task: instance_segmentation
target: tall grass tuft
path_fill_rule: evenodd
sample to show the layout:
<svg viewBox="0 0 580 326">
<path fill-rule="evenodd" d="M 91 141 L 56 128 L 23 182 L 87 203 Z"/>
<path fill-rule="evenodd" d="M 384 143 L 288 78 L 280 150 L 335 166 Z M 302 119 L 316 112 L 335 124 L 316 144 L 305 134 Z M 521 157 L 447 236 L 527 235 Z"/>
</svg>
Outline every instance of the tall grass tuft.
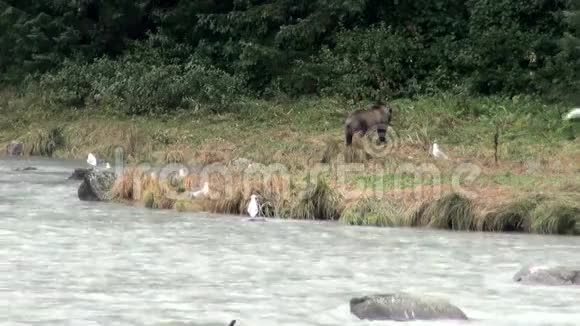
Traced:
<svg viewBox="0 0 580 326">
<path fill-rule="evenodd" d="M 537 206 L 539 202 L 540 202 L 546 199 L 542 196 L 537 195 L 526 198 L 524 198 L 508 203 L 502 205 L 488 213 L 483 217 L 483 221 L 480 228 L 484 231 L 495 232 L 530 232 L 531 225 L 531 213 Z"/>
<path fill-rule="evenodd" d="M 244 201 L 243 192 L 238 191 L 230 195 L 222 194 L 217 199 L 213 199 L 209 201 L 208 206 L 212 213 L 229 214 L 233 214 L 237 215 L 239 214 L 243 214 L 243 209 L 242 209 Z"/>
<path fill-rule="evenodd" d="M 338 220 L 342 211 L 341 196 L 325 181 L 321 178 L 318 178 L 316 183 L 304 192 L 302 196 L 298 198 L 289 211 L 290 217 L 294 219 L 311 220 Z"/>
<path fill-rule="evenodd" d="M 142 201 L 143 205 L 147 208 L 154 208 L 155 201 L 153 192 L 148 191 L 143 194 Z"/>
<path fill-rule="evenodd" d="M 141 180 L 139 179 L 135 179 L 139 177 L 137 172 L 135 168 L 126 168 L 120 176 L 118 176 L 113 186 L 110 191 L 110 197 L 114 200 L 134 200 L 136 195 L 134 190 L 134 186 L 138 181 L 140 184 Z"/>
<path fill-rule="evenodd" d="M 365 148 L 368 141 L 368 137 L 363 137 L 359 134 L 355 134 L 353 138 L 351 146 L 344 146 L 344 150 L 343 154 L 345 163 L 363 163 L 373 158 L 367 152 Z"/>
<path fill-rule="evenodd" d="M 558 199 L 553 199 L 542 202 L 530 213 L 531 223 L 531 231 L 535 233 L 544 234 L 549 234 L 572 235 L 580 234 L 580 205 L 563 198 Z"/>
<path fill-rule="evenodd" d="M 262 214 L 267 217 L 276 217 L 282 215 L 281 211 L 286 202 L 290 185 L 290 180 L 283 175 L 271 175 L 265 179 L 259 174 L 260 169 L 253 170 L 248 167 L 250 163 L 244 167 L 235 165 L 226 168 L 225 175 L 217 176 L 210 176 L 210 188 L 214 187 L 215 190 L 214 195 L 209 201 L 208 206 L 213 213 L 232 214 L 246 214 L 246 210 L 251 194 L 257 194 L 261 209 Z"/>
<path fill-rule="evenodd" d="M 234 157 L 237 149 L 236 145 L 219 138 L 204 142 L 195 154 L 196 161 L 197 161 L 204 165 L 209 165 L 214 163 L 225 162 L 231 161 Z"/>
<path fill-rule="evenodd" d="M 64 145 L 64 138 L 62 134 L 62 129 L 57 127 L 58 128 L 37 129 L 29 133 L 25 138 L 25 143 L 28 147 L 28 151 L 29 155 L 34 156 L 43 156 L 52 157 L 56 150 Z"/>
<path fill-rule="evenodd" d="M 477 229 L 477 217 L 475 207 L 473 201 L 458 193 L 452 192 L 432 202 L 427 206 L 423 208 L 421 214 L 417 214 L 413 219 L 421 226 L 426 226 L 439 229 L 446 229 L 460 231 L 471 231 Z"/>
<path fill-rule="evenodd" d="M 372 198 L 365 198 L 344 210 L 340 218 L 340 222 L 350 225 L 364 225 L 384 227 L 397 227 L 406 225 L 405 218 L 405 213 L 403 209 L 391 201 Z"/>
<path fill-rule="evenodd" d="M 337 141 L 332 141 L 328 142 L 322 157 L 321 162 L 321 163 L 326 164 L 328 164 L 334 161 L 338 158 L 341 153 L 341 144 Z"/>
<path fill-rule="evenodd" d="M 344 150 L 344 159 L 345 163 L 363 163 L 367 161 L 368 159 L 368 155 L 365 151 L 364 149 L 358 148 L 351 146 L 346 146 Z"/>
<path fill-rule="evenodd" d="M 187 159 L 185 151 L 180 149 L 172 149 L 163 153 L 163 160 L 165 164 L 178 164 L 185 163 Z"/>
<path fill-rule="evenodd" d="M 175 205 L 176 201 L 168 196 L 169 191 L 169 186 L 164 183 L 159 183 L 155 188 L 153 192 L 153 203 L 152 208 L 163 209 L 173 209 Z"/>
</svg>

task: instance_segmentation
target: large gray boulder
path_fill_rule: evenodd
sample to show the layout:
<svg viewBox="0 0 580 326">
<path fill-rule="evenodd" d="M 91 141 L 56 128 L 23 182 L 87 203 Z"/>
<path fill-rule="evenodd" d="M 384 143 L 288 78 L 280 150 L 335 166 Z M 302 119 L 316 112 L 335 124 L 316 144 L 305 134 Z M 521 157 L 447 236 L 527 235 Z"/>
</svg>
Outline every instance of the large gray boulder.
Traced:
<svg viewBox="0 0 580 326">
<path fill-rule="evenodd" d="M 468 320 L 467 316 L 457 307 L 444 300 L 433 298 L 417 297 L 404 293 L 376 295 L 350 299 L 350 312 L 362 320 L 383 320 L 402 321 L 425 320 Z"/>
<path fill-rule="evenodd" d="M 580 285 L 580 268 L 576 269 L 562 266 L 528 266 L 523 268 L 514 275 L 513 280 L 522 284 L 535 285 L 561 286 L 570 285 Z"/>
<path fill-rule="evenodd" d="M 109 193 L 115 181 L 116 177 L 114 172 L 107 171 L 89 170 L 84 176 L 83 181 L 78 189 L 78 196 L 80 200 L 85 201 L 106 201 L 110 199 Z"/>
<path fill-rule="evenodd" d="M 19 156 L 23 155 L 23 145 L 21 142 L 15 141 L 11 141 L 6 147 L 6 155 L 11 156 Z"/>
</svg>

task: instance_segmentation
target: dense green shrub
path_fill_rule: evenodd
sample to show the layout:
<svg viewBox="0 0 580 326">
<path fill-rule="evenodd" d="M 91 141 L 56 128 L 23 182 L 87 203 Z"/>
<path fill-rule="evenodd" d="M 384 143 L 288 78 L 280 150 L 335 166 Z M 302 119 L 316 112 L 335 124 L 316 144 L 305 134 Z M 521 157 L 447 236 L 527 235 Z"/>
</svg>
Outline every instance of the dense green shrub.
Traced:
<svg viewBox="0 0 580 326">
<path fill-rule="evenodd" d="M 559 52 L 558 39 L 565 30 L 565 26 L 562 13 L 565 8 L 565 1 L 492 0 L 474 0 L 469 2 L 470 17 L 468 38 L 471 44 L 470 48 L 473 72 L 470 79 L 473 90 L 479 93 L 489 94 L 505 92 L 510 93 L 527 92 L 536 92 L 541 86 L 541 82 L 536 76 L 545 69 L 547 61 Z"/>
<path fill-rule="evenodd" d="M 246 89 L 255 95 L 285 95 L 330 94 L 357 100 L 379 99 L 460 89 L 482 94 L 503 94 L 532 93 L 568 95 L 580 85 L 579 0 L 417 0 L 399 1 L 357 0 L 171 1 L 139 0 L 26 1 L 2 0 L 0 7 L 0 83 L 19 84 L 29 74 L 50 72 L 41 82 L 49 98 L 67 106 L 80 107 L 97 102 L 128 113 L 167 112 L 177 108 L 189 108 L 201 104 L 221 108 L 234 101 L 239 89 Z"/>
<path fill-rule="evenodd" d="M 315 64 L 321 70 L 325 72 L 318 85 L 323 93 L 343 96 L 360 100 L 369 98 L 374 99 L 403 95 L 414 94 L 426 89 L 428 80 L 435 80 L 431 75 L 437 71 L 429 72 L 428 67 L 434 64 L 434 54 L 424 48 L 424 41 L 418 38 L 410 38 L 382 24 L 375 27 L 342 32 L 337 35 L 337 43 L 333 50 L 324 49 L 319 57 L 320 61 Z M 302 70 L 311 70 L 314 65 L 310 63 L 303 66 Z"/>
<path fill-rule="evenodd" d="M 68 62 L 62 69 L 52 73 L 43 75 L 39 85 L 45 92 L 49 100 L 67 106 L 76 107 L 97 104 L 128 114 L 165 113 L 180 109 L 192 108 L 198 106 L 219 110 L 227 108 L 242 95 L 242 80 L 218 69 L 191 62 L 183 65 L 173 64 L 156 65 L 127 59 L 112 60 L 103 58 L 88 64 Z"/>
</svg>

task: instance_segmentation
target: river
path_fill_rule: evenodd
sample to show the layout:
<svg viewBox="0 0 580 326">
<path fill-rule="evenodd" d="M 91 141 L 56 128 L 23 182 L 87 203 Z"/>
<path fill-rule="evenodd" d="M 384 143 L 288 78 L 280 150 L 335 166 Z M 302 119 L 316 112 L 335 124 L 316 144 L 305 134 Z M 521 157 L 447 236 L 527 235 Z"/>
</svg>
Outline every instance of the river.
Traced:
<svg viewBox="0 0 580 326">
<path fill-rule="evenodd" d="M 267 223 L 251 223 L 237 217 L 150 210 L 117 204 L 80 202 L 76 197 L 77 181 L 66 181 L 74 167 L 84 166 L 78 162 L 35 159 L 25 160 L 0 160 L 0 325 L 226 325 L 235 318 L 238 326 L 325 325 L 388 325 L 392 323 L 359 321 L 350 315 L 348 303 L 352 296 L 398 291 L 445 298 L 461 308 L 473 320 L 466 325 L 578 325 L 580 321 L 580 289 L 560 287 L 531 287 L 514 284 L 511 278 L 521 265 L 532 262 L 579 265 L 580 238 L 505 234 L 456 233 L 426 230 L 353 227 L 330 223 L 271 221 Z M 16 167 L 36 166 L 38 171 L 14 172 Z M 431 323 L 417 322 L 411 325 L 453 325 L 449 322 Z"/>
</svg>

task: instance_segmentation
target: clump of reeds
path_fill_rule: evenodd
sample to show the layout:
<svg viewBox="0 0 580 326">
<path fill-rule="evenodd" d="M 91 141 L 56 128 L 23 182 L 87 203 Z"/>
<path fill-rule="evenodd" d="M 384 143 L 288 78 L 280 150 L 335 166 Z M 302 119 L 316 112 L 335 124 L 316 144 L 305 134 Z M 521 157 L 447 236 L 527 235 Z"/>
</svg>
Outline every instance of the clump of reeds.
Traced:
<svg viewBox="0 0 580 326">
<path fill-rule="evenodd" d="M 186 160 L 185 153 L 181 150 L 175 149 L 174 149 L 164 152 L 164 155 L 163 160 L 165 164 L 180 163 L 184 163 Z"/>
<path fill-rule="evenodd" d="M 243 214 L 243 206 L 244 200 L 242 192 L 237 191 L 230 195 L 220 195 L 217 199 L 213 199 L 209 201 L 209 205 L 210 211 L 214 213 L 227 214 L 234 214 L 236 215 Z"/>
<path fill-rule="evenodd" d="M 199 212 L 204 211 L 207 209 L 205 205 L 206 205 L 206 201 L 202 200 L 179 200 L 175 202 L 174 208 L 179 212 Z"/>
<path fill-rule="evenodd" d="M 350 146 L 346 146 L 344 150 L 344 159 L 345 163 L 363 163 L 367 161 L 368 157 L 368 156 L 364 149 L 354 147 Z"/>
<path fill-rule="evenodd" d="M 531 231 L 535 233 L 544 234 L 552 234 L 569 235 L 580 234 L 580 205 L 579 205 L 563 198 L 559 198 L 545 201 L 539 204 L 530 214 L 531 220 Z"/>
<path fill-rule="evenodd" d="M 118 175 L 116 180 L 113 186 L 110 191 L 110 197 L 114 200 L 135 200 L 134 196 L 135 194 L 134 187 L 137 182 L 141 182 L 140 177 L 135 168 L 126 168 L 121 175 Z"/>
<path fill-rule="evenodd" d="M 249 164 L 245 167 L 238 165 L 232 165 L 225 170 L 224 174 L 209 177 L 210 181 L 210 185 L 216 185 L 214 194 L 209 201 L 210 212 L 226 214 L 246 214 L 246 210 L 251 194 L 257 195 L 261 206 L 263 215 L 269 217 L 279 216 L 279 214 L 287 196 L 287 192 L 290 186 L 290 180 L 283 175 L 272 174 L 266 177 L 260 173 L 260 170 L 252 171 L 248 169 Z"/>
<path fill-rule="evenodd" d="M 362 137 L 358 134 L 353 137 L 353 143 L 349 146 L 345 146 L 343 154 L 345 163 L 363 163 L 371 159 L 373 157 L 367 152 L 365 142 L 370 141 L 366 137 Z"/>
<path fill-rule="evenodd" d="M 520 199 L 501 205 L 484 216 L 480 227 L 483 231 L 496 232 L 531 232 L 531 212 L 537 207 L 538 203 L 544 200 L 544 196 L 532 196 L 530 197 Z"/>
<path fill-rule="evenodd" d="M 569 197 L 564 194 L 558 194 L 558 197 L 552 196 L 534 194 L 527 197 L 518 199 L 510 203 L 505 204 L 493 210 L 484 216 L 484 218 L 482 230 L 496 232 L 526 232 L 544 234 L 580 234 L 580 204 L 577 197 Z"/>
<path fill-rule="evenodd" d="M 153 203 L 152 208 L 163 209 L 170 209 L 174 208 L 176 200 L 169 196 L 170 190 L 168 185 L 164 183 L 160 183 L 154 188 L 153 195 Z"/>
<path fill-rule="evenodd" d="M 322 157 L 321 162 L 321 163 L 326 164 L 328 164 L 334 161 L 338 158 L 341 153 L 341 144 L 337 141 L 332 141 L 328 142 Z"/>
<path fill-rule="evenodd" d="M 64 146 L 64 139 L 61 128 L 49 128 L 47 129 L 37 129 L 33 131 L 26 136 L 25 143 L 28 148 L 29 155 L 34 156 L 43 156 L 52 157 L 55 151 L 60 147 Z"/>
<path fill-rule="evenodd" d="M 148 191 L 144 193 L 141 201 L 146 208 L 154 208 L 154 205 L 155 201 L 153 192 Z"/>
<path fill-rule="evenodd" d="M 222 139 L 215 139 L 208 141 L 204 142 L 200 148 L 196 151 L 195 156 L 196 160 L 204 165 L 207 165 L 220 162 L 228 162 L 235 156 L 236 146 Z"/>
<path fill-rule="evenodd" d="M 561 189 L 562 191 L 573 194 L 580 195 L 580 183 L 576 182 L 569 182 L 565 184 L 561 187 Z"/>
<path fill-rule="evenodd" d="M 199 186 L 200 181 L 200 177 L 198 174 L 192 173 L 182 178 L 181 182 L 183 187 L 183 188 L 187 190 L 190 190 L 198 186 Z"/>
<path fill-rule="evenodd" d="M 296 202 L 293 204 L 288 212 L 290 218 L 294 219 L 311 220 L 339 220 L 342 210 L 341 196 L 324 180 L 322 178 L 318 178 L 316 183 L 308 188 L 300 197 L 296 198 Z"/>
<path fill-rule="evenodd" d="M 365 198 L 344 210 L 340 218 L 340 222 L 351 225 L 363 225 L 385 227 L 391 227 L 406 226 L 405 213 L 403 209 L 394 203 L 388 200 L 373 198 Z"/>
<path fill-rule="evenodd" d="M 415 205 L 414 207 L 410 208 L 410 212 L 408 216 L 408 220 L 406 222 L 407 225 L 413 227 L 417 227 L 424 226 L 422 220 L 425 213 L 425 212 L 430 205 L 431 203 L 428 201 L 424 201 L 420 203 Z"/>
<path fill-rule="evenodd" d="M 160 180 L 155 173 L 148 170 L 141 170 L 137 168 L 126 168 L 122 174 L 118 176 L 114 184 L 109 193 L 112 200 L 127 200 L 140 201 L 146 207 L 150 208 L 169 209 L 174 208 L 176 201 L 173 195 L 178 193 L 178 189 L 169 184 L 169 180 Z"/>
<path fill-rule="evenodd" d="M 412 218 L 413 224 L 417 223 L 417 226 L 424 226 L 441 229 L 468 231 L 477 230 L 477 218 L 475 206 L 472 200 L 458 193 L 452 192 L 430 203 L 424 207 L 420 207 L 420 212 L 415 212 Z"/>
</svg>

